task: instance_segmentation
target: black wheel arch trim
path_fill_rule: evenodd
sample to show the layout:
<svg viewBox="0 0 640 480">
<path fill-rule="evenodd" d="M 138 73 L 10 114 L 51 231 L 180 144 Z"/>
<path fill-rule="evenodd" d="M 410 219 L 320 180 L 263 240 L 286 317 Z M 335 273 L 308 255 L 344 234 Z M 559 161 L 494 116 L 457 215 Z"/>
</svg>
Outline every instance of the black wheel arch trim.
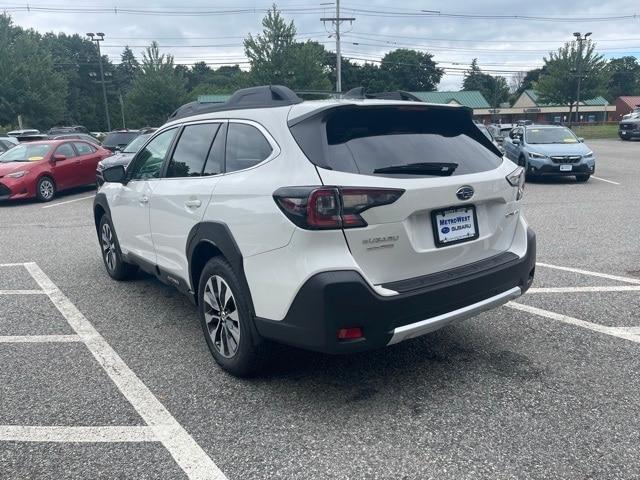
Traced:
<svg viewBox="0 0 640 480">
<path fill-rule="evenodd" d="M 197 247 L 205 243 L 209 244 L 217 249 L 233 269 L 247 294 L 247 300 L 251 314 L 250 325 L 254 342 L 258 343 L 260 338 L 254 322 L 255 312 L 250 289 L 245 274 L 242 254 L 228 226 L 224 222 L 206 221 L 197 224 L 191 229 L 188 235 L 186 245 L 186 253 L 188 262 L 189 278 L 196 304 L 198 301 L 198 288 L 199 278 L 194 278 L 194 273 L 193 257 Z"/>
</svg>

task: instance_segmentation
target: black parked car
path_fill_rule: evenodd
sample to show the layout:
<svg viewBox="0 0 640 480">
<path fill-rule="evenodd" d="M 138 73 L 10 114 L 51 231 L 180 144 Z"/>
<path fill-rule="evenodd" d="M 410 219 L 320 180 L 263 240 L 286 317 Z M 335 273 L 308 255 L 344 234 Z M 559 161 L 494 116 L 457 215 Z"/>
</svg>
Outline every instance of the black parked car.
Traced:
<svg viewBox="0 0 640 480">
<path fill-rule="evenodd" d="M 56 136 L 66 134 L 90 134 L 87 128 L 83 126 L 79 125 L 73 126 L 61 126 L 53 127 L 47 132 L 49 136 Z"/>
<path fill-rule="evenodd" d="M 118 165 L 122 165 L 126 168 L 137 152 L 145 143 L 147 139 L 151 136 L 151 132 L 147 134 L 139 135 L 135 138 L 123 149 L 114 155 L 106 158 L 98 163 L 96 171 L 96 181 L 99 187 L 105 182 L 101 172 L 106 168 Z"/>
<path fill-rule="evenodd" d="M 137 137 L 141 134 L 139 130 L 121 130 L 119 131 L 115 131 L 109 132 L 102 142 L 102 146 L 114 152 L 123 150 L 133 139 Z"/>
</svg>

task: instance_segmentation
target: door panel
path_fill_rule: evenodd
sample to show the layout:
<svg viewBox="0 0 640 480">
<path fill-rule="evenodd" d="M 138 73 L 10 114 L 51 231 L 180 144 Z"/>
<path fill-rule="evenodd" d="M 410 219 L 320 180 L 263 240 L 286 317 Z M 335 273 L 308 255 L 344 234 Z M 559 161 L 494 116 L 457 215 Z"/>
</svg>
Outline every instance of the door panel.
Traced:
<svg viewBox="0 0 640 480">
<path fill-rule="evenodd" d="M 168 275 L 173 283 L 188 283 L 189 277 L 186 249 L 187 238 L 192 228 L 202 219 L 213 192 L 221 177 L 224 151 L 224 133 L 220 121 L 187 125 L 182 131 L 167 166 L 165 177 L 155 182 L 150 208 L 150 222 L 156 254 L 157 263 L 163 274 Z M 212 174 L 203 176 L 203 171 Z"/>
<path fill-rule="evenodd" d="M 128 183 L 122 186 L 118 194 L 114 195 L 111 205 L 112 219 L 120 245 L 125 254 L 131 253 L 154 265 L 156 264 L 156 255 L 150 228 L 150 219 L 149 208 L 151 196 L 160 176 L 165 158 L 171 147 L 177 128 L 173 128 L 159 133 L 155 136 L 138 152 L 127 170 Z"/>
<path fill-rule="evenodd" d="M 78 185 L 83 185 L 95 183 L 95 174 L 97 165 L 101 158 L 97 150 L 84 142 L 74 142 L 74 146 L 79 156 L 77 157 L 78 177 Z"/>
<path fill-rule="evenodd" d="M 72 187 L 76 185 L 79 177 L 78 173 L 76 153 L 70 142 L 57 146 L 54 155 L 64 155 L 67 159 L 59 161 L 56 161 L 53 168 L 54 180 L 56 183 L 57 190 L 61 190 Z"/>
</svg>

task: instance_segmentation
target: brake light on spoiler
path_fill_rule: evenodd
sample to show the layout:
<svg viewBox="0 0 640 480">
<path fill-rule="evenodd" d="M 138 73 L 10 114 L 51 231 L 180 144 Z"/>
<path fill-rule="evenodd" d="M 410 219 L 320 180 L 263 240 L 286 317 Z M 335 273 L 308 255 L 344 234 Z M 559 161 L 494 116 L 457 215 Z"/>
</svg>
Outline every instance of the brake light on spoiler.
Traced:
<svg viewBox="0 0 640 480">
<path fill-rule="evenodd" d="M 275 202 L 287 217 L 297 226 L 304 229 L 315 230 L 364 227 L 368 225 L 360 214 L 370 208 L 394 203 L 404 193 L 404 189 L 370 188 L 366 187 L 312 186 L 302 186 L 298 187 L 283 187 L 275 191 L 273 195 Z"/>
</svg>

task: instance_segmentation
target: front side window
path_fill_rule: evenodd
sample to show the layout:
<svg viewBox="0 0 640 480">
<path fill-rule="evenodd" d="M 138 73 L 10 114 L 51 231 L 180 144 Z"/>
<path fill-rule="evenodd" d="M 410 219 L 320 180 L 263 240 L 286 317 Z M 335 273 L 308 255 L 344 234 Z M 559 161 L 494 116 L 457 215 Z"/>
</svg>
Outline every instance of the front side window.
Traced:
<svg viewBox="0 0 640 480">
<path fill-rule="evenodd" d="M 208 155 L 217 132 L 220 126 L 218 123 L 207 123 L 205 124 L 189 125 L 185 127 L 179 139 L 170 162 L 167 169 L 166 177 L 168 178 L 201 176 Z"/>
<path fill-rule="evenodd" d="M 162 132 L 149 142 L 136 156 L 131 165 L 129 176 L 130 180 L 144 180 L 154 178 L 158 178 L 165 158 L 176 132 L 175 128 Z"/>
<path fill-rule="evenodd" d="M 230 123 L 228 129 L 226 147 L 226 172 L 231 172 L 252 167 L 260 163 L 269 157 L 273 150 L 271 146 L 262 133 L 255 127 L 251 125 L 240 123 Z"/>
</svg>

